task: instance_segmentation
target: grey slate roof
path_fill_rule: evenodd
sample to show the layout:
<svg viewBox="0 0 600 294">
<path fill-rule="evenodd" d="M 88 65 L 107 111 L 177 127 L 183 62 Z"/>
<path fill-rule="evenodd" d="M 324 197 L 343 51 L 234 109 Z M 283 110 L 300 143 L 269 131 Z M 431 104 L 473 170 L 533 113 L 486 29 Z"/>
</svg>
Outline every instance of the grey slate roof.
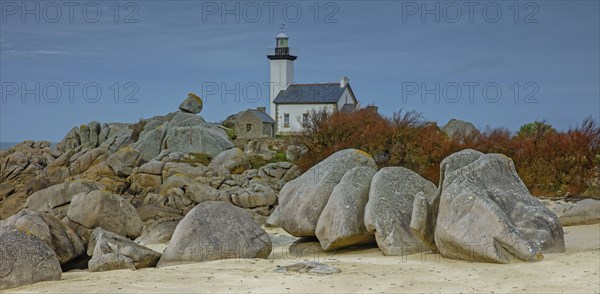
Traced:
<svg viewBox="0 0 600 294">
<path fill-rule="evenodd" d="M 355 104 L 344 104 L 340 110 L 341 112 L 345 112 L 348 113 L 354 111 L 357 105 Z"/>
<path fill-rule="evenodd" d="M 253 109 L 249 109 L 245 112 L 249 112 L 251 113 L 257 117 L 263 121 L 261 122 L 275 124 L 275 122 L 273 118 L 272 118 L 267 114 L 265 112 Z"/>
<path fill-rule="evenodd" d="M 340 87 L 340 83 L 322 83 L 318 84 L 290 84 L 286 90 L 281 90 L 274 100 L 274 104 L 310 104 L 333 103 L 337 103 L 346 89 L 346 87 Z"/>
</svg>

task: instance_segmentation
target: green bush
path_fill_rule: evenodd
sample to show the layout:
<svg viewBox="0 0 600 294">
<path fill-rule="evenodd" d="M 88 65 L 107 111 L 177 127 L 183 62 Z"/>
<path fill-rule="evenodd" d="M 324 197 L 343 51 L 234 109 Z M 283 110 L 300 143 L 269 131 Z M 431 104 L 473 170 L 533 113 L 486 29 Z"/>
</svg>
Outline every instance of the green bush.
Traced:
<svg viewBox="0 0 600 294">
<path fill-rule="evenodd" d="M 237 138 L 237 134 L 235 130 L 233 129 L 229 129 L 225 131 L 227 132 L 226 133 L 230 140 L 235 140 Z"/>
</svg>

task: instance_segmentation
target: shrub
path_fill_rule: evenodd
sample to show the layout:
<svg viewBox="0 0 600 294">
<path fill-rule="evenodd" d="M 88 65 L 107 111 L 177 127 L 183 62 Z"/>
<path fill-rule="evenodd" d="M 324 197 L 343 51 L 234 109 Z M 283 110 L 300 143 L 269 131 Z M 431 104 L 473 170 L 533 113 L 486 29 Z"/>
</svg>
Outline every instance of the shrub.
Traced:
<svg viewBox="0 0 600 294">
<path fill-rule="evenodd" d="M 541 139 L 548 135 L 556 133 L 556 130 L 550 125 L 545 122 L 547 121 L 534 121 L 534 122 L 523 125 L 519 130 L 516 135 L 519 137 L 523 137 L 533 139 Z"/>
<path fill-rule="evenodd" d="M 286 155 L 285 151 L 279 151 L 275 153 L 275 154 L 269 162 L 272 163 L 279 162 L 283 162 L 287 161 Z"/>
<path fill-rule="evenodd" d="M 306 170 L 328 156 L 339 150 L 350 148 L 354 148 L 362 150 L 374 155 L 385 154 L 391 136 L 393 131 L 390 127 L 389 121 L 381 116 L 375 111 L 367 109 L 362 109 L 355 112 L 349 113 L 336 112 L 330 113 L 323 111 L 312 111 L 309 115 L 309 120 L 305 127 L 305 131 L 296 137 L 296 144 L 305 146 L 309 151 L 300 158 L 297 165 Z"/>
<path fill-rule="evenodd" d="M 434 183 L 439 182 L 439 165 L 444 158 L 453 153 L 468 148 L 474 149 L 485 153 L 500 153 L 511 157 L 522 180 L 534 195 L 560 195 L 569 194 L 582 195 L 588 189 L 587 196 L 595 190 L 589 188 L 599 185 L 598 180 L 600 173 L 600 128 L 596 122 L 590 118 L 586 118 L 581 125 L 566 132 L 559 132 L 544 121 L 538 121 L 524 125 L 513 137 L 508 129 L 487 127 L 484 131 L 466 136 L 460 140 L 449 138 L 435 123 L 425 121 L 420 113 L 399 111 L 388 119 L 369 109 L 364 109 L 351 113 L 331 112 L 311 112 L 304 132 L 295 137 L 295 144 L 307 146 L 308 152 L 298 159 L 298 164 L 304 171 L 338 150 L 350 148 L 360 149 L 373 155 L 378 166 L 402 166 L 413 170 Z"/>
</svg>

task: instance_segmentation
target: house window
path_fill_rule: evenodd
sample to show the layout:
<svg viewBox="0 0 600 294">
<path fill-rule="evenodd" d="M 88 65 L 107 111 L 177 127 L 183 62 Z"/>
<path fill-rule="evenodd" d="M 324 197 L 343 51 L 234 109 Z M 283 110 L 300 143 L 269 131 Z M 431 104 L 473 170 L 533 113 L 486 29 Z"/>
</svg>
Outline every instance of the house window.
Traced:
<svg viewBox="0 0 600 294">
<path fill-rule="evenodd" d="M 246 132 L 250 132 L 252 129 L 252 124 L 246 124 Z"/>
<path fill-rule="evenodd" d="M 289 113 L 285 113 L 284 116 L 284 127 L 289 127 L 290 125 L 290 117 Z"/>
<path fill-rule="evenodd" d="M 309 115 L 308 113 L 304 113 L 302 118 L 302 122 L 305 127 L 308 125 L 309 119 Z"/>
</svg>

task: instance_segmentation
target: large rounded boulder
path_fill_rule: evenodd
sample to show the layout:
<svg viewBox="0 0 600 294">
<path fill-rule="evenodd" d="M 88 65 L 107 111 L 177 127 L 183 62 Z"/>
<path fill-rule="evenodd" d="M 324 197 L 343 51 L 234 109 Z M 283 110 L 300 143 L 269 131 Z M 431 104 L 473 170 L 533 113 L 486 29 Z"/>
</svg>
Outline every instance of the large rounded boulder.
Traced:
<svg viewBox="0 0 600 294">
<path fill-rule="evenodd" d="M 272 250 L 271 240 L 267 233 L 259 226 L 245 210 L 228 203 L 217 201 L 207 201 L 197 205 L 183 218 L 177 226 L 170 242 L 157 266 L 166 266 L 185 263 L 200 262 L 213 260 L 237 258 L 267 258 Z"/>
<path fill-rule="evenodd" d="M 354 149 L 346 149 L 335 153 L 312 167 L 299 177 L 285 184 L 281 190 L 279 196 L 279 210 L 280 214 L 279 221 L 280 226 L 293 236 L 300 237 L 314 237 L 318 221 L 322 211 L 326 205 L 333 190 L 340 181 L 346 172 L 355 167 L 364 166 L 376 169 L 376 165 L 372 157 L 365 152 Z"/>
<path fill-rule="evenodd" d="M 542 253 L 564 252 L 565 248 L 562 227 L 557 216 L 531 195 L 519 177 L 511 159 L 501 154 L 485 154 L 472 150 L 464 150 L 450 156 L 442 161 L 440 191 L 433 203 L 438 205 L 434 231 L 435 246 L 442 255 L 448 258 L 487 262 L 508 263 L 516 260 L 529 261 L 543 258 Z"/>
<path fill-rule="evenodd" d="M 37 237 L 51 247 L 56 254 L 61 266 L 83 254 L 85 249 L 83 243 L 77 234 L 71 229 L 51 214 L 27 210 L 23 210 L 0 223 L 3 226 L 12 226 L 21 231 L 27 232 L 32 235 Z"/>
<path fill-rule="evenodd" d="M 62 273 L 59 261 L 52 248 L 45 243 L 40 239 L 34 236 L 10 226 L 0 227 L 0 290 L 17 287 L 43 281 L 60 280 Z"/>
<path fill-rule="evenodd" d="M 386 167 L 378 171 L 372 179 L 368 202 L 365 208 L 365 223 L 367 230 L 375 235 L 378 246 L 385 255 L 405 255 L 415 253 L 423 250 L 422 242 L 412 233 L 410 225 L 414 199 L 420 192 L 430 198 L 434 198 L 436 191 L 436 186 L 409 169 L 401 167 Z"/>
<path fill-rule="evenodd" d="M 364 224 L 364 216 L 365 206 L 369 198 L 369 192 L 371 180 L 377 171 L 369 167 L 355 167 L 347 172 L 342 178 L 339 184 L 336 185 L 325 207 L 322 212 L 317 224 L 316 235 L 323 249 L 329 251 L 349 246 L 373 243 L 375 239 L 374 235 L 367 230 Z"/>
</svg>

